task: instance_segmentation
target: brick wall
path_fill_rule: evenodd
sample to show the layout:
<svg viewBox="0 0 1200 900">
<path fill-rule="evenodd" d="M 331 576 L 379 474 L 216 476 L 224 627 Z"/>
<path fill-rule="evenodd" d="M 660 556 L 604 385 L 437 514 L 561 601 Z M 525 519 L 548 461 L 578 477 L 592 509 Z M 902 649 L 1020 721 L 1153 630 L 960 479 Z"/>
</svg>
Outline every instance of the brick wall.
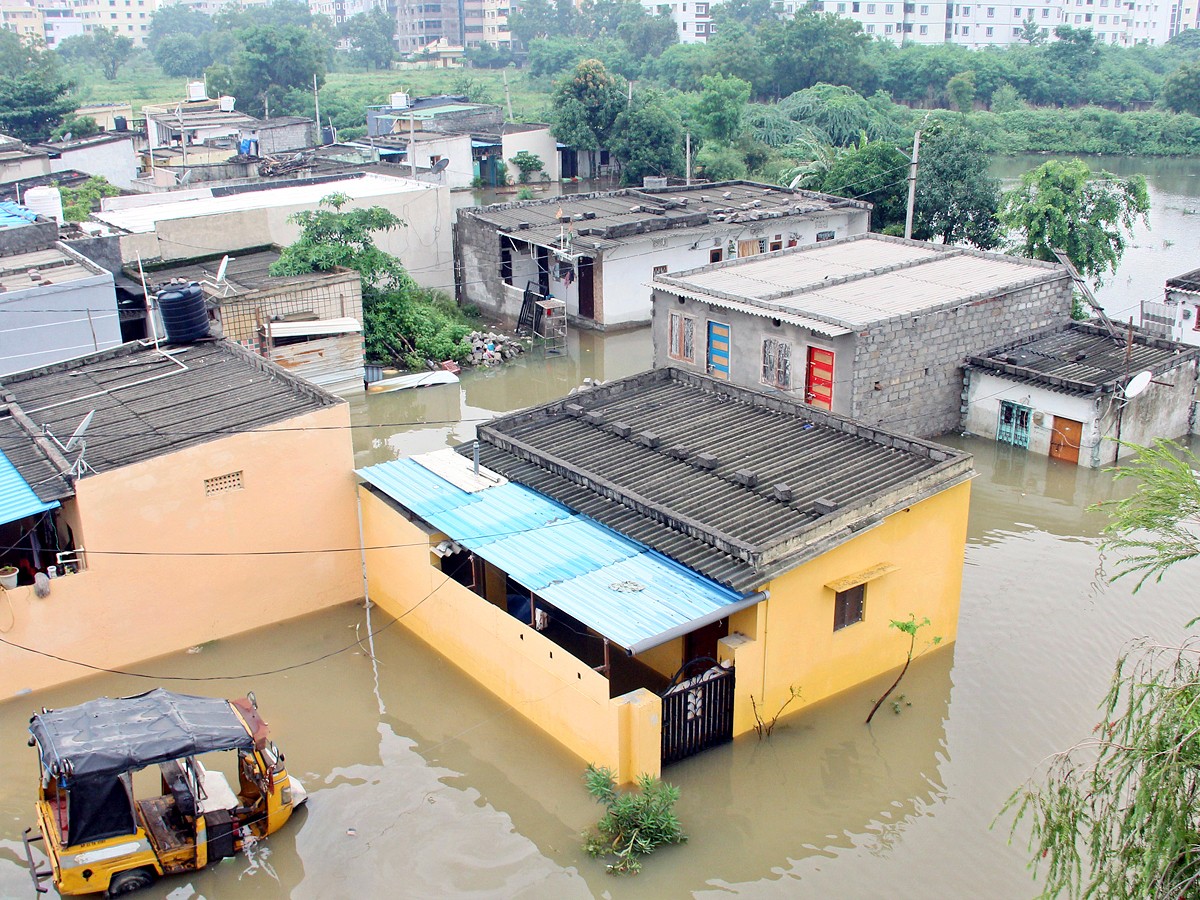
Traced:
<svg viewBox="0 0 1200 900">
<path fill-rule="evenodd" d="M 1064 274 L 996 297 L 984 297 L 914 316 L 904 315 L 875 324 L 857 336 L 854 362 L 852 415 L 866 423 L 877 424 L 896 431 L 926 437 L 960 429 L 964 387 L 963 364 L 967 357 L 1069 319 L 1072 293 L 1071 279 Z"/>
<path fill-rule="evenodd" d="M 454 230 L 454 251 L 460 295 L 458 299 L 463 304 L 472 303 L 488 315 L 515 322 L 520 312 L 519 304 L 506 303 L 506 295 L 500 273 L 500 240 L 496 227 L 460 210 Z"/>
</svg>

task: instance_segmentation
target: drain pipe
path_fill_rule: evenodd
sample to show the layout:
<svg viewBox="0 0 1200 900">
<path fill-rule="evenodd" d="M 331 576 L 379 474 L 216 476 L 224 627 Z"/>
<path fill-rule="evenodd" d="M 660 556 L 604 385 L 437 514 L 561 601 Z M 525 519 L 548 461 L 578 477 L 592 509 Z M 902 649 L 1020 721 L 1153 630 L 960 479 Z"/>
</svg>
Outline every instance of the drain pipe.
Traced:
<svg viewBox="0 0 1200 900">
<path fill-rule="evenodd" d="M 369 610 L 372 605 L 369 595 L 367 568 L 365 553 L 365 544 L 360 489 L 362 485 L 356 485 L 356 509 L 359 541 L 361 576 L 364 595 L 364 608 Z"/>
<path fill-rule="evenodd" d="M 480 445 L 478 439 L 473 441 L 473 473 L 475 476 L 479 476 L 480 462 Z"/>
</svg>

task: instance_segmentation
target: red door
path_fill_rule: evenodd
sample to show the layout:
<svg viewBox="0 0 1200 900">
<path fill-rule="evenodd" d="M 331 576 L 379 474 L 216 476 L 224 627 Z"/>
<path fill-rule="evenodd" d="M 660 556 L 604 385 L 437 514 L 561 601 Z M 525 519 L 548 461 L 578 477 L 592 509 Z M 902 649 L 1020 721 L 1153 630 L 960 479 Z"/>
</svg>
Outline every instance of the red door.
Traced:
<svg viewBox="0 0 1200 900">
<path fill-rule="evenodd" d="M 809 347 L 807 354 L 805 401 L 811 405 L 826 410 L 832 410 L 832 399 L 834 372 L 834 352 L 813 347 Z"/>
</svg>

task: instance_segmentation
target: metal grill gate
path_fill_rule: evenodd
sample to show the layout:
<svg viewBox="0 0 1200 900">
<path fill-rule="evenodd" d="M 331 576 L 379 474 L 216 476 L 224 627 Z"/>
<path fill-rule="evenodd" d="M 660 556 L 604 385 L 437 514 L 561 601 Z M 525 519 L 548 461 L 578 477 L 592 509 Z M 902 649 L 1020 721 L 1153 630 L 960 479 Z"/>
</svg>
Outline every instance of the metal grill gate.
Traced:
<svg viewBox="0 0 1200 900">
<path fill-rule="evenodd" d="M 735 673 L 732 667 L 715 666 L 700 675 L 668 688 L 662 695 L 662 764 L 666 765 L 732 740 L 733 724 Z"/>
</svg>

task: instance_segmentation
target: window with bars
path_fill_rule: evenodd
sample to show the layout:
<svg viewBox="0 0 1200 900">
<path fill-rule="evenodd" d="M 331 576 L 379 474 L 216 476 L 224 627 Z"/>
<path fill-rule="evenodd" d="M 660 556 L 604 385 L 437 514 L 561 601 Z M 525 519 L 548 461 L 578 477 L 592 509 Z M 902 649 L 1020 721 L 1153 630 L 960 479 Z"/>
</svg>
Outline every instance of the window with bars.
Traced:
<svg viewBox="0 0 1200 900">
<path fill-rule="evenodd" d="M 762 345 L 762 370 L 761 379 L 762 383 L 786 391 L 791 389 L 790 343 L 772 338 L 764 338 Z"/>
<path fill-rule="evenodd" d="M 243 471 L 237 471 L 204 480 L 205 496 L 212 496 L 244 489 L 243 478 Z"/>
<path fill-rule="evenodd" d="M 694 341 L 695 321 L 693 317 L 672 311 L 669 316 L 668 354 L 671 359 L 689 362 L 694 362 Z"/>
<path fill-rule="evenodd" d="M 860 584 L 836 593 L 833 630 L 836 631 L 862 621 L 864 617 L 865 595 L 866 584 Z"/>
</svg>

